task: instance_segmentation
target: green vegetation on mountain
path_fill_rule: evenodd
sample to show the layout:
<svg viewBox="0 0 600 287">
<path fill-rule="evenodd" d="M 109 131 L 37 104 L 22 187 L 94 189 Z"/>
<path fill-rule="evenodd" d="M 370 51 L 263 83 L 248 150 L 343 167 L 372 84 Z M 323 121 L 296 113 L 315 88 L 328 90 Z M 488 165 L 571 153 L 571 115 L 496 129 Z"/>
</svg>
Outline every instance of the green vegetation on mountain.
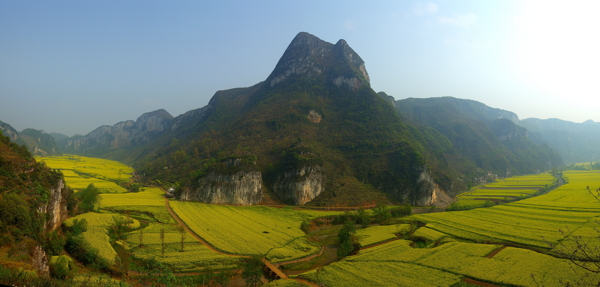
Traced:
<svg viewBox="0 0 600 287">
<path fill-rule="evenodd" d="M 397 101 L 396 108 L 411 121 L 419 125 L 436 129 L 452 142 L 453 148 L 447 150 L 446 160 L 471 179 L 483 176 L 490 172 L 502 176 L 513 174 L 526 174 L 549 170 L 553 167 L 562 166 L 562 161 L 559 155 L 545 144 L 535 144 L 529 139 L 527 130 L 516 125 L 513 121 L 519 121 L 515 114 L 506 111 L 490 108 L 478 102 L 447 97 L 439 98 L 417 99 L 413 98 Z"/>
<path fill-rule="evenodd" d="M 337 199 L 346 196 L 345 203 L 358 204 L 366 200 L 385 200 L 387 194 L 391 200 L 402 200 L 415 204 L 426 188 L 417 180 L 423 172 L 431 173 L 434 181 L 450 192 L 460 189 L 464 183 L 453 181 L 454 173 L 443 159 L 443 152 L 451 147 L 451 143 L 434 129 L 417 129 L 403 122 L 390 104 L 378 96 L 369 86 L 368 77 L 359 64 L 348 60 L 359 58 L 342 40 L 335 45 L 326 43 L 311 35 L 301 33 L 292 43 L 269 78 L 253 87 L 216 92 L 201 120 L 195 126 L 187 126 L 169 137 L 161 139 L 166 145 L 134 165 L 145 180 L 189 186 L 212 170 L 216 170 L 231 158 L 250 159 L 244 168 L 261 171 L 268 189 L 278 175 L 287 170 L 295 170 L 307 166 L 322 166 L 325 174 L 325 191 L 314 200 L 322 204 L 335 203 Z M 304 53 L 311 55 L 304 65 L 310 66 L 304 74 L 285 73 L 292 61 Z M 325 55 L 312 55 L 309 51 L 323 49 Z M 346 53 L 353 53 L 354 57 L 345 57 Z"/>
</svg>

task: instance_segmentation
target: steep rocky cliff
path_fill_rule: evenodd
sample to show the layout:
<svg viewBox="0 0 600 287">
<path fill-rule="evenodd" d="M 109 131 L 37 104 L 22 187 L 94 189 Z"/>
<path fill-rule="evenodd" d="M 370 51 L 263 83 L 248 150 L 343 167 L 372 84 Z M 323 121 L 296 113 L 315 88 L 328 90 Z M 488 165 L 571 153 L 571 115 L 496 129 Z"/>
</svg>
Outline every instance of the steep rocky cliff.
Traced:
<svg viewBox="0 0 600 287">
<path fill-rule="evenodd" d="M 295 205 L 303 205 L 309 202 L 320 194 L 324 190 L 325 178 L 322 166 L 305 166 L 298 169 L 278 173 L 277 177 L 274 182 L 272 188 L 275 194 L 282 200 L 287 203 Z"/>
<path fill-rule="evenodd" d="M 185 188 L 181 194 L 180 200 L 191 200 L 214 204 L 223 204 L 250 205 L 259 203 L 262 199 L 262 174 L 258 171 L 240 171 L 234 174 L 222 174 L 215 172 L 209 172 L 206 176 L 201 178 L 193 185 L 194 187 Z"/>
<path fill-rule="evenodd" d="M 49 198 L 47 203 L 43 204 L 38 207 L 38 212 L 42 213 L 47 215 L 47 220 L 44 227 L 47 231 L 53 231 L 57 229 L 68 216 L 67 205 L 67 197 L 69 196 L 69 192 L 67 187 L 64 183 L 64 181 L 61 177 L 53 186 L 49 188 Z"/>
</svg>

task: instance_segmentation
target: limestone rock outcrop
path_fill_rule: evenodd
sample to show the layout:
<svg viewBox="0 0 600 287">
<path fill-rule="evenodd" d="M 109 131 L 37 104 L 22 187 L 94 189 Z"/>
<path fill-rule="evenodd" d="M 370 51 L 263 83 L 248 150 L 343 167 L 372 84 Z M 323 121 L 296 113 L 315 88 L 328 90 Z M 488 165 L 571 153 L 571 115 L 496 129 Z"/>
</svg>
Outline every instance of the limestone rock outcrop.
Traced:
<svg viewBox="0 0 600 287">
<path fill-rule="evenodd" d="M 210 172 L 204 177 L 198 180 L 194 187 L 184 189 L 180 196 L 181 200 L 193 200 L 207 203 L 216 204 L 250 205 L 259 203 L 262 199 L 262 174 L 258 171 L 242 171 L 232 174 L 226 174 L 214 172 Z"/>
<path fill-rule="evenodd" d="M 309 202 L 321 193 L 324 189 L 325 177 L 321 166 L 306 166 L 299 169 L 284 172 L 280 174 L 273 184 L 273 190 L 277 196 L 285 202 L 295 205 L 303 205 Z"/>
</svg>

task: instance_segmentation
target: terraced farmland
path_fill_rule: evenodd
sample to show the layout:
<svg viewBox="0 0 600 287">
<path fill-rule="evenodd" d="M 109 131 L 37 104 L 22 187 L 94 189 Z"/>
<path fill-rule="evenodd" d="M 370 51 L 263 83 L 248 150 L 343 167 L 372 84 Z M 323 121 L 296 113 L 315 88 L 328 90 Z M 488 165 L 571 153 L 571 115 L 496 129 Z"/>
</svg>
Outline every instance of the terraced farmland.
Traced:
<svg viewBox="0 0 600 287">
<path fill-rule="evenodd" d="M 600 215 L 600 203 L 587 191 L 586 186 L 600 186 L 600 173 L 596 171 L 569 171 L 564 174 L 572 183 L 563 186 L 547 194 L 517 202 L 500 205 L 488 208 L 483 208 L 466 211 L 415 215 L 414 218 L 426 222 L 428 228 L 456 237 L 478 241 L 516 243 L 541 248 L 549 248 L 548 242 L 557 243 L 565 237 L 558 231 L 568 229 L 575 230 L 583 226 L 592 218 Z"/>
<path fill-rule="evenodd" d="M 124 216 L 115 214 L 103 214 L 91 212 L 83 214 L 68 219 L 64 221 L 64 224 L 69 227 L 73 225 L 75 220 L 81 220 L 85 219 L 87 222 L 87 230 L 79 235 L 84 241 L 88 242 L 91 247 L 98 249 L 98 256 L 106 260 L 112 264 L 115 258 L 116 253 L 110 243 L 107 229 L 114 224 L 114 217 L 120 217 L 124 219 L 126 218 Z M 139 228 L 140 224 L 139 221 L 132 219 L 131 228 Z"/>
<path fill-rule="evenodd" d="M 184 235 L 184 240 L 183 253 L 181 250 L 181 243 L 182 235 L 178 226 L 155 223 L 151 223 L 142 230 L 142 242 L 143 246 L 140 246 L 140 230 L 134 231 L 128 234 L 127 244 L 134 258 L 149 259 L 155 259 L 160 262 L 168 264 L 178 272 L 195 272 L 211 270 L 229 269 L 236 268 L 240 258 L 219 254 L 208 247 L 202 244 L 186 232 Z M 161 229 L 164 229 L 165 235 L 165 249 L 164 258 L 162 255 L 162 242 L 160 238 Z"/>
<path fill-rule="evenodd" d="M 411 241 L 399 240 L 362 251 L 357 256 L 352 256 L 328 266 L 318 272 L 311 272 L 303 274 L 299 277 L 323 283 L 328 286 L 449 286 L 458 282 L 463 278 L 471 278 L 479 281 L 522 286 L 556 286 L 562 286 L 561 280 L 577 279 L 578 274 L 573 271 L 568 260 L 556 258 L 529 250 L 509 247 L 504 249 L 491 258 L 485 257 L 500 246 L 496 245 L 453 242 L 433 248 L 418 249 L 410 247 Z"/>
<path fill-rule="evenodd" d="M 113 194 L 101 194 L 100 208 L 115 211 L 126 211 L 132 213 L 133 217 L 150 221 L 158 221 L 164 223 L 168 223 L 172 224 L 176 223 L 165 208 L 165 200 L 163 196 L 164 192 L 158 188 L 145 188 L 143 191 L 135 193 Z"/>
<path fill-rule="evenodd" d="M 129 181 L 134 169 L 119 162 L 103 159 L 72 155 L 63 155 L 61 156 L 37 157 L 36 161 L 44 161 L 49 168 L 60 170 L 65 177 L 67 185 L 76 190 L 80 190 L 85 188 L 92 183 L 104 192 L 117 193 L 127 192 L 127 191 L 116 183 L 118 181 Z"/>
<path fill-rule="evenodd" d="M 540 173 L 542 174 L 532 175 L 520 176 L 503 179 L 496 182 L 484 185 L 467 192 L 461 194 L 457 196 L 457 200 L 452 207 L 454 209 L 467 209 L 471 208 L 489 206 L 492 201 L 495 204 L 523 199 L 533 196 L 541 190 L 545 189 L 555 184 L 556 180 L 550 173 Z"/>
</svg>

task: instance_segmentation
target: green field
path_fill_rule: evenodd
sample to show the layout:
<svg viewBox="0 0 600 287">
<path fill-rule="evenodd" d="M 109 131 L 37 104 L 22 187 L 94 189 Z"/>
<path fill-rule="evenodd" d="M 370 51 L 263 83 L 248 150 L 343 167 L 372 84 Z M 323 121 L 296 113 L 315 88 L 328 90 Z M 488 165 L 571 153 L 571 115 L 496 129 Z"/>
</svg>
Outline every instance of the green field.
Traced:
<svg viewBox="0 0 600 287">
<path fill-rule="evenodd" d="M 130 177 L 133 172 L 132 168 L 118 162 L 110 160 L 73 155 L 63 155 L 61 156 L 36 157 L 36 160 L 45 162 L 48 167 L 59 170 L 63 173 L 67 185 L 76 190 L 80 190 L 86 188 L 89 184 L 93 184 L 104 192 L 111 193 L 121 193 L 127 191 L 115 182 L 124 181 L 129 181 Z"/>
<path fill-rule="evenodd" d="M 178 226 L 155 223 L 151 223 L 142 230 L 142 242 L 143 246 L 140 247 L 140 230 L 129 232 L 127 241 L 128 247 L 132 252 L 133 258 L 150 259 L 155 259 L 160 262 L 168 264 L 179 272 L 194 272 L 210 270 L 227 269 L 236 268 L 239 258 L 226 255 L 222 255 L 212 250 L 199 242 L 185 231 L 184 240 L 183 253 L 181 250 L 181 245 L 182 235 Z M 165 249 L 164 258 L 162 255 L 162 242 L 160 236 L 161 229 L 164 229 L 165 235 Z"/>
<path fill-rule="evenodd" d="M 357 229 L 355 235 L 358 240 L 359 244 L 364 247 L 384 241 L 396 238 L 399 238 L 395 235 L 398 233 L 404 233 L 410 229 L 410 224 L 399 224 L 397 225 L 387 225 L 371 226 L 367 228 L 361 228 Z"/>
<path fill-rule="evenodd" d="M 421 249 L 410 247 L 411 241 L 405 240 L 398 240 L 386 244 L 362 251 L 357 256 L 351 256 L 325 267 L 318 272 L 308 272 L 299 277 L 322 283 L 328 286 L 449 286 L 458 282 L 461 278 L 466 277 L 485 282 L 489 282 L 519 286 L 538 286 L 532 277 L 539 282 L 541 286 L 562 286 L 561 280 L 577 279 L 577 274 L 571 268 L 570 261 L 563 259 L 559 259 L 529 250 L 509 247 L 502 250 L 492 258 L 485 257 L 500 246 L 495 245 L 452 242 L 433 248 L 427 248 Z"/>
<path fill-rule="evenodd" d="M 547 194 L 511 203 L 496 206 L 465 211 L 415 215 L 412 217 L 427 223 L 428 228 L 456 237 L 477 241 L 514 243 L 549 249 L 549 243 L 557 243 L 564 239 L 565 235 L 561 234 L 558 230 L 576 230 L 584 226 L 591 219 L 600 215 L 600 203 L 587 191 L 586 186 L 600 186 L 600 173 L 596 171 L 566 171 L 565 176 L 571 182 Z"/>
<path fill-rule="evenodd" d="M 297 210 L 286 208 L 276 208 L 261 206 L 234 206 L 212 205 L 200 203 L 189 202 L 171 201 L 170 204 L 179 217 L 196 233 L 217 249 L 231 254 L 262 255 L 267 254 L 271 249 L 282 247 L 299 238 L 304 237 L 305 233 L 300 228 L 301 222 L 320 216 L 335 214 L 340 212 L 311 211 Z M 297 248 L 296 258 L 309 255 L 315 250 L 310 246 L 305 246 L 304 252 Z"/>
<path fill-rule="evenodd" d="M 79 235 L 82 238 L 94 248 L 98 249 L 99 254 L 97 255 L 112 264 L 114 261 L 116 253 L 110 242 L 107 229 L 114 224 L 114 217 L 120 217 L 124 219 L 126 218 L 124 216 L 116 214 L 103 214 L 92 212 L 82 214 L 65 220 L 63 224 L 69 227 L 72 226 L 74 221 L 85 219 L 87 222 L 87 230 Z M 129 226 L 132 228 L 140 228 L 140 222 L 132 218 L 133 223 Z"/>
<path fill-rule="evenodd" d="M 543 173 L 535 175 L 529 175 L 513 177 L 499 180 L 495 182 L 480 186 L 472 190 L 459 194 L 450 209 L 454 210 L 467 209 L 492 205 L 490 202 L 495 204 L 524 199 L 535 195 L 541 189 L 547 188 L 555 183 L 556 179 L 549 173 Z"/>
<path fill-rule="evenodd" d="M 132 217 L 142 220 L 152 221 L 156 221 L 164 223 L 175 224 L 176 222 L 167 211 L 165 207 L 165 200 L 163 196 L 164 192 L 158 188 L 145 188 L 144 191 L 134 193 L 112 194 L 101 194 L 100 197 L 101 198 L 99 206 L 102 209 L 107 209 L 112 211 L 125 212 L 130 213 Z"/>
</svg>

